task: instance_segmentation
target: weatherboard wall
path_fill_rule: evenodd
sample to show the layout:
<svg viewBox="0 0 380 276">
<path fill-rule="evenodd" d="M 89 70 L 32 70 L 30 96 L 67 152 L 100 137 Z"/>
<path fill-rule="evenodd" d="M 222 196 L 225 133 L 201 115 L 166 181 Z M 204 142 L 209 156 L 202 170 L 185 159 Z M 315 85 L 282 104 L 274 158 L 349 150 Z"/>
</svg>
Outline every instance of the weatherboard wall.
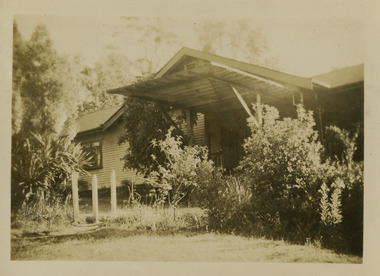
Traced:
<svg viewBox="0 0 380 276">
<path fill-rule="evenodd" d="M 118 122 L 105 131 L 91 134 L 77 138 L 76 141 L 81 142 L 101 141 L 102 147 L 102 168 L 98 169 L 92 169 L 88 170 L 91 175 L 86 175 L 80 176 L 79 180 L 88 182 L 88 189 L 91 189 L 91 181 L 93 173 L 97 175 L 99 188 L 106 187 L 110 187 L 110 177 L 112 170 L 116 170 L 116 185 L 120 187 L 122 180 L 133 180 L 137 184 L 142 182 L 142 178 L 135 173 L 135 171 L 123 169 L 123 158 L 128 148 L 127 142 L 119 146 L 118 142 L 118 138 L 121 134 L 123 130 L 123 126 Z"/>
</svg>

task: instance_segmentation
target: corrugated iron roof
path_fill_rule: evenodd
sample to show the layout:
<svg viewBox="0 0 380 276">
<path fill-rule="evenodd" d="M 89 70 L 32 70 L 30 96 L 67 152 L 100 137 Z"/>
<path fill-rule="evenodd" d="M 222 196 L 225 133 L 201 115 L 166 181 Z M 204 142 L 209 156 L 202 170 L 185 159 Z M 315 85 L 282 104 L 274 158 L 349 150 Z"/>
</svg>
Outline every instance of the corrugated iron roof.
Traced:
<svg viewBox="0 0 380 276">
<path fill-rule="evenodd" d="M 169 103 L 180 108 L 190 108 L 198 112 L 221 111 L 235 110 L 242 107 L 240 103 L 233 92 L 232 87 L 238 90 L 242 97 L 248 104 L 257 101 L 255 96 L 259 94 L 263 103 L 275 105 L 289 102 L 295 93 L 302 91 L 311 91 L 315 84 L 328 88 L 338 87 L 364 80 L 364 64 L 333 71 L 325 74 L 318 75 L 313 78 L 303 78 L 274 70 L 226 58 L 200 51 L 184 47 L 151 79 L 107 91 L 111 93 L 135 97 L 150 100 Z"/>
<path fill-rule="evenodd" d="M 360 64 L 353 66 L 347 67 L 322 74 L 316 76 L 312 78 L 312 83 L 331 89 L 360 82 L 364 82 L 364 64 Z"/>
<path fill-rule="evenodd" d="M 109 108 L 102 110 L 97 111 L 83 115 L 78 119 L 78 133 L 86 132 L 91 130 L 100 129 L 104 127 L 108 121 L 109 121 L 120 112 L 118 111 L 122 109 L 123 105 L 119 105 L 111 108 Z"/>
<path fill-rule="evenodd" d="M 244 99 L 249 103 L 256 101 L 256 95 L 260 92 L 263 102 L 268 103 L 279 102 L 285 97 L 291 97 L 293 91 L 287 86 L 282 83 L 248 73 L 247 72 L 214 62 L 210 62 L 189 70 L 176 71 L 170 74 L 166 74 L 161 77 L 137 83 L 108 91 L 110 93 L 114 93 L 136 97 L 151 100 L 168 102 L 179 107 L 187 108 L 191 108 L 199 112 L 205 112 L 215 110 L 221 111 L 238 109 L 241 107 L 239 102 L 232 90 L 231 85 L 238 89 Z"/>
</svg>

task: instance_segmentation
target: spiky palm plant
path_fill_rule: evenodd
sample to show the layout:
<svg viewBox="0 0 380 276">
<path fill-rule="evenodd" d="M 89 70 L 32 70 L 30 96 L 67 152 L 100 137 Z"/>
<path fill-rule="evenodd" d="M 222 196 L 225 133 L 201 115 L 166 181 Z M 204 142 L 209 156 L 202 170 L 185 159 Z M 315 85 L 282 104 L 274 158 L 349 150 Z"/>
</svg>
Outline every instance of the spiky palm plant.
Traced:
<svg viewBox="0 0 380 276">
<path fill-rule="evenodd" d="M 55 196 L 64 197 L 69 193 L 71 186 L 67 184 L 71 177 L 71 173 L 74 171 L 81 173 L 87 173 L 83 168 L 89 161 L 89 156 L 83 152 L 80 145 L 71 143 L 66 137 L 58 137 L 51 135 L 42 136 L 37 134 L 32 134 L 26 138 L 20 135 L 14 135 L 12 138 L 12 156 L 11 179 L 12 205 L 12 212 L 16 212 L 25 201 L 36 199 L 43 197 Z"/>
</svg>

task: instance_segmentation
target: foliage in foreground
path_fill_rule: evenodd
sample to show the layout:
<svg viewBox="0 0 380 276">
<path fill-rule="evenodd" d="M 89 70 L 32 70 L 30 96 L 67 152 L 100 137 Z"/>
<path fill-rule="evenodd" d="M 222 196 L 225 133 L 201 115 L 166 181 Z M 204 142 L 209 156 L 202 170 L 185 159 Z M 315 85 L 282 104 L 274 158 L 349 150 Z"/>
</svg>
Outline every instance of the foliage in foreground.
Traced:
<svg viewBox="0 0 380 276">
<path fill-rule="evenodd" d="M 174 210 L 174 208 L 169 208 L 151 207 L 138 204 L 119 210 L 117 216 L 107 216 L 100 218 L 100 221 L 111 227 L 120 229 L 135 230 L 150 230 L 155 231 L 178 230 L 198 230 L 205 229 L 207 224 L 207 214 L 202 210 L 198 208 L 181 208 Z"/>
<path fill-rule="evenodd" d="M 327 247 L 339 250 L 345 250 L 358 255 L 362 254 L 363 230 L 363 164 L 354 162 L 355 142 L 357 135 L 352 136 L 347 132 L 334 127 L 329 128 L 342 142 L 345 148 L 344 155 L 334 161 L 327 158 L 315 132 L 312 114 L 299 107 L 297 119 L 287 118 L 280 120 L 276 109 L 264 105 L 263 124 L 259 130 L 254 125 L 250 125 L 252 133 L 244 145 L 246 155 L 241 163 L 239 175 L 225 176 L 222 171 L 215 169 L 212 162 L 207 160 L 207 151 L 200 147 L 182 147 L 180 138 L 172 136 L 171 130 L 167 133 L 164 140 L 153 142 L 168 161 L 163 165 L 157 164 L 157 170 L 150 175 L 150 182 L 156 185 L 162 196 L 154 208 L 135 205 L 128 214 L 103 220 L 108 225 L 123 225 L 128 229 L 140 229 L 165 230 L 191 227 L 191 223 L 173 209 L 157 208 L 171 192 L 170 201 L 175 208 L 181 199 L 194 190 L 200 203 L 208 211 L 208 225 L 210 229 L 219 232 L 240 233 L 284 239 L 300 243 L 313 240 Z M 43 181 L 35 181 L 34 187 L 39 187 L 46 194 L 48 185 Z M 197 220 L 192 218 L 192 224 Z"/>
<path fill-rule="evenodd" d="M 312 233 L 318 229 L 319 219 L 318 209 L 319 209 L 318 191 L 326 168 L 326 164 L 322 163 L 321 158 L 323 148 L 318 139 L 317 132 L 313 130 L 314 122 L 311 112 L 306 112 L 302 107 L 298 107 L 298 115 L 296 119 L 286 118 L 280 121 L 278 112 L 274 107 L 264 106 L 263 111 L 263 124 L 261 129 L 250 123 L 252 135 L 246 141 L 244 145 L 246 155 L 241 164 L 241 168 L 248 175 L 252 191 L 252 209 L 255 227 L 261 228 L 263 232 L 268 232 L 275 237 L 281 237 L 294 240 L 304 240 Z"/>
<path fill-rule="evenodd" d="M 185 196 L 190 196 L 193 191 L 198 188 L 199 184 L 207 181 L 212 175 L 214 169 L 213 162 L 208 159 L 208 151 L 206 147 L 197 146 L 186 146 L 182 147 L 182 140 L 180 136 L 173 137 L 172 134 L 173 128 L 170 128 L 164 140 L 160 141 L 153 140 L 152 142 L 154 147 L 158 147 L 163 154 L 164 154 L 167 161 L 163 165 L 159 164 L 157 170 L 151 172 L 147 179 L 153 186 L 158 188 L 160 195 L 158 199 L 163 203 L 168 197 L 169 204 L 175 207 Z M 157 159 L 156 155 L 152 155 L 153 160 Z"/>
<path fill-rule="evenodd" d="M 58 197 L 51 197 L 47 198 L 41 197 L 34 201 L 24 202 L 20 208 L 12 224 L 13 227 L 20 229 L 26 232 L 38 233 L 43 232 L 50 232 L 59 230 L 68 226 L 73 220 L 73 211 L 71 197 L 69 196 L 64 200 Z"/>
<path fill-rule="evenodd" d="M 81 146 L 71 143 L 69 139 L 64 137 L 57 137 L 53 135 L 46 135 L 44 136 L 32 134 L 29 138 L 21 134 L 17 134 L 12 136 L 11 192 L 12 213 L 16 214 L 23 204 L 32 204 L 42 199 L 57 198 L 65 200 L 71 191 L 70 181 L 72 172 L 76 171 L 80 173 L 85 173 L 83 166 L 88 163 L 89 158 L 82 150 Z"/>
<path fill-rule="evenodd" d="M 239 169 L 239 177 L 228 177 L 215 174 L 212 179 L 201 184 L 200 194 L 201 202 L 209 211 L 210 228 L 222 232 L 238 232 L 283 239 L 303 243 L 309 239 L 320 243 L 324 246 L 357 254 L 362 254 L 363 232 L 363 164 L 354 162 L 353 157 L 356 136 L 350 137 L 347 132 L 334 127 L 329 129 L 341 138 L 346 149 L 343 158 L 338 161 L 332 161 L 325 156 L 323 148 L 314 129 L 314 122 L 311 112 L 307 112 L 299 106 L 297 119 L 286 118 L 280 121 L 277 109 L 267 106 L 263 106 L 263 128 L 257 129 L 255 125 L 250 124 L 252 134 L 245 142 L 244 147 L 246 154 Z"/>
</svg>

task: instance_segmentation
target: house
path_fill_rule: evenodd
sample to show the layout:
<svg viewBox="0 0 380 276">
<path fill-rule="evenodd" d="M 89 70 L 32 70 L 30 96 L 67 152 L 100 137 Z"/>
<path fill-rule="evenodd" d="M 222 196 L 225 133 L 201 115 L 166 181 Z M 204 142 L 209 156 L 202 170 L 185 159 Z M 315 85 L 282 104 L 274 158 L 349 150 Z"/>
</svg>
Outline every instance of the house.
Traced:
<svg viewBox="0 0 380 276">
<path fill-rule="evenodd" d="M 364 64 L 357 65 L 343 68 L 312 77 L 312 88 L 317 98 L 318 106 L 315 111 L 316 116 L 316 120 L 321 129 L 330 125 L 335 125 L 352 133 L 358 130 L 359 134 L 357 142 L 358 149 L 355 156 L 356 161 L 364 160 Z M 327 141 L 329 151 L 334 154 L 339 154 L 335 145 L 329 141 Z M 326 140 L 324 135 L 324 131 L 320 131 L 322 140 Z"/>
<path fill-rule="evenodd" d="M 137 183 L 141 183 L 143 179 L 133 171 L 123 169 L 123 163 L 122 159 L 128 148 L 127 144 L 118 145 L 118 138 L 121 134 L 123 130 L 122 119 L 122 115 L 125 109 L 125 106 L 118 106 L 98 111 L 81 116 L 78 121 L 79 129 L 74 141 L 80 142 L 84 150 L 88 152 L 92 155 L 91 165 L 85 168 L 91 175 L 80 176 L 79 182 L 83 189 L 91 189 L 92 174 L 97 174 L 99 188 L 106 187 L 110 187 L 110 177 L 113 169 L 116 173 L 116 182 L 119 186 L 123 180 L 132 180 Z"/>
<path fill-rule="evenodd" d="M 316 117 L 317 126 L 323 137 L 324 125 L 334 123 L 342 126 L 356 124 L 363 124 L 364 75 L 363 74 L 364 66 L 360 65 L 352 68 L 339 70 L 309 78 L 300 77 L 267 68 L 230 59 L 204 52 L 184 47 L 157 72 L 153 79 L 110 90 L 109 93 L 126 95 L 159 103 L 163 102 L 179 109 L 186 110 L 187 118 L 187 135 L 193 136 L 193 127 L 190 122 L 190 113 L 200 113 L 204 115 L 205 141 L 216 164 L 231 170 L 237 165 L 243 154 L 242 143 L 249 133 L 246 121 L 248 117 L 259 126 L 261 122 L 260 109 L 256 112 L 251 108 L 251 103 L 266 104 L 276 106 L 282 117 L 294 117 L 296 113 L 296 105 L 300 104 L 304 105 L 306 109 L 313 110 Z M 352 99 L 356 99 L 356 110 L 345 104 Z M 338 110 L 337 105 L 342 105 Z"/>
<path fill-rule="evenodd" d="M 80 142 L 84 150 L 90 153 L 92 157 L 91 165 L 85 168 L 91 175 L 85 175 L 80 177 L 79 182 L 82 189 L 86 190 L 91 188 L 92 175 L 96 174 L 98 181 L 98 188 L 110 187 L 110 176 L 113 169 L 116 173 L 116 185 L 120 186 L 123 180 L 133 181 L 136 184 L 142 184 L 143 180 L 142 176 L 137 174 L 134 170 L 123 169 L 124 163 L 122 159 L 128 149 L 128 144 L 126 143 L 119 145 L 118 140 L 124 130 L 122 116 L 127 107 L 122 105 L 86 114 L 78 118 L 78 132 L 74 140 L 76 142 Z M 205 145 L 204 124 L 204 117 L 199 114 L 197 124 L 194 128 L 194 138 L 196 143 L 200 145 Z M 178 109 L 174 112 L 178 113 Z"/>
</svg>

